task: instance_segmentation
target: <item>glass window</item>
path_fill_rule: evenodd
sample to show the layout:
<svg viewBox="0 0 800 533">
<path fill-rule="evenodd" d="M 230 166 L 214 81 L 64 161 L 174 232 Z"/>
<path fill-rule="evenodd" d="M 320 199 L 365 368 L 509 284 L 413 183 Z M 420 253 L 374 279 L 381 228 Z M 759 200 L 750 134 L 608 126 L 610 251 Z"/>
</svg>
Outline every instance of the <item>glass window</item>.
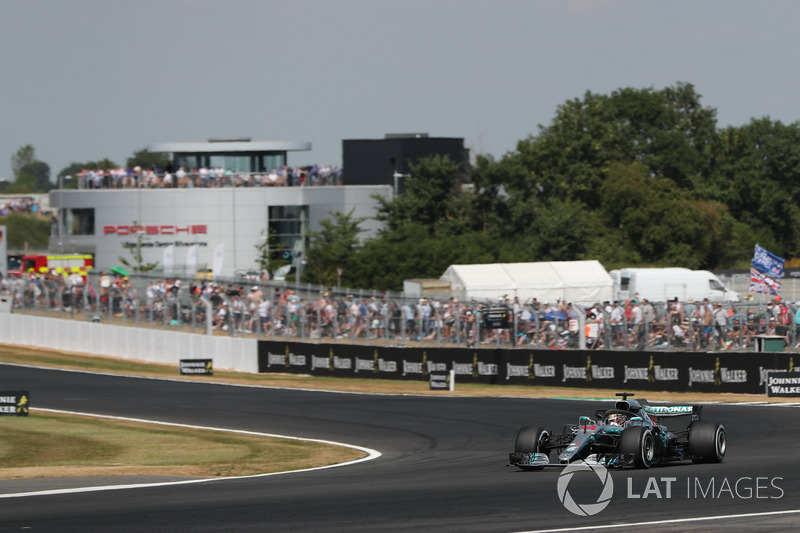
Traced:
<svg viewBox="0 0 800 533">
<path fill-rule="evenodd" d="M 272 155 L 265 155 L 261 156 L 260 171 L 264 172 L 268 172 L 274 169 L 285 165 L 285 154 L 274 154 Z"/>
<path fill-rule="evenodd" d="M 714 279 L 710 279 L 709 281 L 709 285 L 711 290 L 720 291 L 725 291 L 725 287 L 718 281 Z"/>
<path fill-rule="evenodd" d="M 64 230 L 66 235 L 94 235 L 95 220 L 94 215 L 94 208 L 76 208 L 66 210 L 66 216 L 64 222 Z"/>
<path fill-rule="evenodd" d="M 308 206 L 269 206 L 269 227 L 270 233 L 283 248 L 290 250 L 300 251 L 304 250 L 304 243 L 305 231 L 308 221 Z"/>
<path fill-rule="evenodd" d="M 186 172 L 196 171 L 200 166 L 199 158 L 195 156 L 184 155 L 177 158 L 176 161 L 176 168 L 183 167 Z"/>
</svg>

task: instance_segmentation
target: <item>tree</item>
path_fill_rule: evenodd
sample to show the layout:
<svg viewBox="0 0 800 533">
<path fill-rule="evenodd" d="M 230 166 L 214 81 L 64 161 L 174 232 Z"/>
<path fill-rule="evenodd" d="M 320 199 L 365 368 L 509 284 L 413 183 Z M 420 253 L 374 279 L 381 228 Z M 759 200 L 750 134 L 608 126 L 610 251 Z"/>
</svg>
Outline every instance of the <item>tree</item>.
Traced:
<svg viewBox="0 0 800 533">
<path fill-rule="evenodd" d="M 356 286 L 384 290 L 402 290 L 404 280 L 412 278 L 438 278 L 450 264 L 495 263 L 499 257 L 498 249 L 502 241 L 483 233 L 470 233 L 442 238 L 429 235 L 426 227 L 416 224 L 408 224 L 400 231 L 402 235 L 395 233 L 396 240 L 390 240 L 384 237 L 367 240 L 355 253 L 349 263 L 349 275 L 347 281 L 356 281 Z"/>
<path fill-rule="evenodd" d="M 136 233 L 136 244 L 128 243 L 123 245 L 129 252 L 129 258 L 122 256 L 118 258 L 121 263 L 130 269 L 132 274 L 139 275 L 147 273 L 153 270 L 159 266 L 159 262 L 151 263 L 145 263 L 142 254 L 142 244 L 147 240 L 142 230 Z M 138 226 L 138 222 L 134 221 L 132 226 Z"/>
<path fill-rule="evenodd" d="M 7 246 L 9 250 L 21 250 L 26 249 L 41 250 L 45 250 L 48 246 L 51 228 L 51 220 L 27 214 L 17 213 L 12 213 L 2 219 L 2 224 L 7 226 Z"/>
<path fill-rule="evenodd" d="M 61 178 L 71 177 L 62 181 L 65 189 L 78 189 L 78 176 L 82 170 L 88 168 L 86 165 L 74 162 L 64 168 L 56 175 L 59 180 L 59 185 L 62 185 Z"/>
<path fill-rule="evenodd" d="M 587 92 L 582 100 L 574 99 L 558 107 L 555 118 L 548 127 L 540 126 L 540 134 L 519 142 L 516 151 L 506 156 L 519 161 L 527 171 L 508 184 L 509 193 L 526 197 L 538 196 L 545 204 L 555 198 L 580 201 L 591 209 L 598 206 L 597 191 L 604 178 L 604 170 L 613 162 L 637 162 L 648 168 L 651 175 L 658 175 L 674 181 L 678 186 L 690 188 L 708 174 L 716 140 L 716 110 L 700 105 L 700 98 L 691 84 L 678 84 L 659 91 L 651 89 L 620 89 L 607 96 Z"/>
<path fill-rule="evenodd" d="M 690 192 L 677 186 L 674 181 L 659 177 L 651 177 L 647 168 L 640 164 L 617 164 L 610 167 L 599 193 L 602 206 L 603 225 L 607 233 L 619 232 L 622 236 L 621 241 L 629 251 L 635 252 L 636 260 L 646 264 L 663 265 L 677 264 L 691 268 L 712 267 L 715 260 L 711 252 L 715 247 L 716 241 L 721 238 L 721 222 L 726 212 L 725 206 L 716 202 L 709 202 L 693 197 Z"/>
<path fill-rule="evenodd" d="M 380 203 L 377 218 L 385 224 L 385 231 L 391 232 L 400 229 L 403 225 L 411 223 L 418 224 L 428 229 L 429 234 L 435 233 L 437 225 L 447 219 L 450 213 L 449 209 L 458 198 L 461 184 L 465 180 L 459 164 L 454 162 L 447 156 L 436 155 L 420 159 L 417 163 L 409 164 L 410 174 L 405 180 L 404 192 L 389 201 L 382 197 L 377 197 Z"/>
<path fill-rule="evenodd" d="M 717 171 L 713 179 L 714 186 L 713 195 L 726 205 L 734 218 L 748 225 L 757 233 L 762 234 L 762 243 L 771 242 L 775 243 L 773 250 L 781 255 L 792 257 L 800 256 L 800 211 L 797 206 L 800 202 L 800 122 L 788 125 L 765 118 L 752 120 L 741 128 L 729 127 L 722 131 L 716 158 Z"/>
<path fill-rule="evenodd" d="M 136 151 L 132 157 L 127 159 L 126 165 L 130 168 L 138 166 L 143 169 L 150 170 L 163 170 L 172 168 L 172 164 L 167 154 L 156 152 L 150 152 L 145 148 L 138 151 Z"/>
<path fill-rule="evenodd" d="M 35 154 L 35 148 L 31 145 L 27 145 L 20 148 L 12 157 L 12 171 L 16 178 L 21 174 L 26 167 L 36 161 Z"/>
<path fill-rule="evenodd" d="M 323 219 L 320 223 L 323 230 L 309 233 L 309 246 L 307 250 L 306 266 L 304 270 L 304 278 L 310 282 L 322 285 L 330 285 L 335 283 L 337 278 L 337 269 L 343 269 L 343 283 L 355 283 L 360 281 L 351 274 L 351 262 L 359 245 L 358 235 L 363 231 L 360 226 L 366 220 L 361 217 L 354 217 L 353 210 L 345 214 L 338 211 L 331 213 L 333 219 Z"/>
<path fill-rule="evenodd" d="M 479 154 L 469 176 L 471 187 L 469 191 L 462 194 L 463 214 L 458 210 L 456 211 L 461 227 L 469 227 L 474 231 L 489 233 L 496 231 L 516 231 L 517 221 L 524 226 L 526 221 L 513 216 L 506 191 L 507 185 L 521 180 L 525 172 L 524 168 L 517 160 L 505 158 L 497 162 L 493 157 Z M 457 208 L 462 207 L 457 204 Z"/>
<path fill-rule="evenodd" d="M 255 246 L 258 254 L 256 262 L 261 272 L 268 272 L 272 273 L 276 270 L 288 264 L 289 260 L 284 256 L 285 249 L 284 245 L 278 241 L 272 229 L 268 228 L 261 231 L 261 240 Z"/>
<path fill-rule="evenodd" d="M 15 183 L 8 187 L 8 192 L 17 193 L 46 192 L 55 186 L 50 182 L 50 170 L 49 165 L 35 158 L 35 151 L 32 145 L 26 145 L 18 150 L 12 157 L 12 170 L 15 177 Z"/>
<path fill-rule="evenodd" d="M 115 162 L 107 158 L 97 161 L 90 161 L 83 163 L 74 162 L 60 171 L 57 176 L 59 179 L 59 185 L 63 185 L 64 189 L 77 189 L 79 185 L 78 175 L 84 170 L 108 170 L 117 168 L 118 166 Z M 62 182 L 60 178 L 64 178 L 68 176 L 71 178 Z"/>
<path fill-rule="evenodd" d="M 107 158 L 105 158 L 97 161 L 90 161 L 86 163 L 83 168 L 94 170 L 98 170 L 99 169 L 104 170 L 108 170 L 113 169 L 119 166 L 113 161 Z"/>
</svg>

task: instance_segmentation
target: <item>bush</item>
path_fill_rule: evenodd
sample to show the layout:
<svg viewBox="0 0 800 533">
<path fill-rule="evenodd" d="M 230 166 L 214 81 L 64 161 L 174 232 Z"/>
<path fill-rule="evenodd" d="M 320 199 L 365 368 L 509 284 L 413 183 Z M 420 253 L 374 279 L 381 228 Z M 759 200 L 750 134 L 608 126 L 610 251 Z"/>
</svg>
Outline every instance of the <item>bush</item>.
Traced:
<svg viewBox="0 0 800 533">
<path fill-rule="evenodd" d="M 12 213 L 5 217 L 0 217 L 0 225 L 7 225 L 7 250 L 21 250 L 26 248 L 37 250 L 43 250 L 48 248 L 51 228 L 51 221 L 49 217 L 40 216 L 29 214 Z"/>
</svg>

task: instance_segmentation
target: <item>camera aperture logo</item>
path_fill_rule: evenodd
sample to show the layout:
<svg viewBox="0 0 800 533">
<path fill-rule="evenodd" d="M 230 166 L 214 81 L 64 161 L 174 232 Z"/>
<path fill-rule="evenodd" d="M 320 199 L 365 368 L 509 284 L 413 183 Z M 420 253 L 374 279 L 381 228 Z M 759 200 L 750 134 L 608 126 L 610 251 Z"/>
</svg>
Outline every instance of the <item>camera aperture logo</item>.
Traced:
<svg viewBox="0 0 800 533">
<path fill-rule="evenodd" d="M 581 516 L 593 516 L 604 510 L 610 502 L 614 489 L 613 480 L 610 474 L 603 465 L 596 463 L 587 463 L 583 461 L 576 461 L 566 466 L 558 478 L 557 489 L 559 498 L 565 508 L 574 514 Z M 602 489 L 595 502 L 583 503 L 576 502 L 568 490 L 568 486 L 573 479 L 585 478 L 586 476 L 597 477 L 602 485 Z M 585 482 L 582 486 L 590 485 Z M 576 472 L 581 475 L 575 477 Z"/>
<path fill-rule="evenodd" d="M 735 479 L 713 477 L 704 479 L 699 477 L 686 477 L 685 482 L 677 477 L 650 477 L 644 478 L 627 477 L 627 486 L 626 499 L 631 500 L 655 499 L 718 500 L 782 499 L 786 492 L 780 485 L 784 477 L 742 477 Z M 566 466 L 558 478 L 557 491 L 559 499 L 564 507 L 573 514 L 587 517 L 599 514 L 610 504 L 614 490 L 614 484 L 610 472 L 600 463 L 579 460 Z M 576 501 L 573 493 L 580 493 L 580 501 Z M 569 489 L 571 484 L 573 488 L 572 494 Z"/>
</svg>

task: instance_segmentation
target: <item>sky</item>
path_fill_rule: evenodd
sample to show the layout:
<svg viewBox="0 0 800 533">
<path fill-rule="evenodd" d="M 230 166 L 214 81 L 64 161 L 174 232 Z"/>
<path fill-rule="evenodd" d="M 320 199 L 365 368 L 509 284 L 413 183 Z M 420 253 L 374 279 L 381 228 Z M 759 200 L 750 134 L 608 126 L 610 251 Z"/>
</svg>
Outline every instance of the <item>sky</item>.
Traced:
<svg viewBox="0 0 800 533">
<path fill-rule="evenodd" d="M 489 154 L 498 159 L 551 122 L 559 105 L 589 93 L 608 94 L 623 87 L 662 89 L 680 82 L 693 84 L 704 105 L 717 110 L 718 127 L 746 125 L 752 118 L 766 117 L 789 124 L 800 120 L 800 2 L 736 0 L 282 0 L 0 0 L 0 178 L 12 180 L 11 159 L 20 147 L 33 145 L 36 157 L 50 166 L 53 179 L 67 165 L 107 158 L 119 164 L 150 144 L 169 142 L 203 142 L 214 137 L 250 137 L 254 141 L 311 142 L 312 151 L 289 153 L 289 165 L 341 164 L 343 139 L 382 139 L 386 133 L 425 133 L 437 137 L 461 137 L 473 154 Z"/>
</svg>

